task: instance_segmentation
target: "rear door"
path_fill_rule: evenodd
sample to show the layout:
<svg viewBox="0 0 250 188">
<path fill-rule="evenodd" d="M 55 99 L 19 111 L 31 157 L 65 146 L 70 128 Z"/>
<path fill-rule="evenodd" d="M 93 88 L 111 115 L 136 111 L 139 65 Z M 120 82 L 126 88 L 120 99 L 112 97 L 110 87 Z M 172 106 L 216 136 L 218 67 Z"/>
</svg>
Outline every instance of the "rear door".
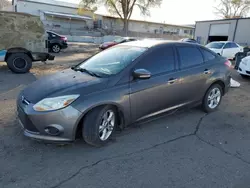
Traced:
<svg viewBox="0 0 250 188">
<path fill-rule="evenodd" d="M 182 98 L 182 103 L 189 103 L 198 101 L 203 98 L 205 87 L 206 81 L 211 73 L 211 71 L 209 67 L 209 65 L 204 62 L 204 58 L 202 53 L 198 46 L 194 45 L 181 44 L 177 44 L 176 47 L 179 59 L 179 77 L 181 80 L 182 85 L 182 89 L 184 90 Z"/>
</svg>

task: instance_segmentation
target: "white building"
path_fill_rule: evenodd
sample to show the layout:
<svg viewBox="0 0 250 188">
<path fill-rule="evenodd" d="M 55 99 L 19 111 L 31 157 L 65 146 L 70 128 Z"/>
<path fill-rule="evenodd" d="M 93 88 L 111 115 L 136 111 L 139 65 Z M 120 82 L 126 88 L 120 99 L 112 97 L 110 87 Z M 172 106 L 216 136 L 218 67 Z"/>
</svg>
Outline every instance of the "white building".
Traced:
<svg viewBox="0 0 250 188">
<path fill-rule="evenodd" d="M 28 13 L 34 15 L 40 16 L 40 17 L 44 24 L 47 30 L 52 30 L 59 33 L 65 34 L 69 34 L 78 35 L 78 34 L 85 35 L 84 31 L 86 31 L 93 28 L 93 18 L 90 16 L 81 16 L 77 14 L 78 9 L 78 5 L 60 1 L 52 0 L 13 0 L 13 11 L 17 12 L 21 12 Z"/>
<path fill-rule="evenodd" d="M 238 43 L 244 46 L 249 46 L 250 44 L 250 17 L 246 18 L 238 18 L 226 19 L 216 20 L 198 21 L 196 22 L 195 37 L 201 44 L 206 44 L 210 42 L 217 41 L 233 41 Z"/>
<path fill-rule="evenodd" d="M 161 23 L 152 22 L 140 20 L 136 20 L 130 19 L 128 27 L 130 32 L 132 33 L 139 32 L 137 33 L 153 34 L 157 35 L 164 36 L 164 34 L 176 35 L 184 37 L 189 37 L 193 36 L 194 32 L 194 27 L 192 26 L 186 26 L 176 25 Z M 102 27 L 108 29 L 118 31 L 123 29 L 123 23 L 120 18 L 106 15 L 100 15 L 98 16 L 102 16 Z"/>
<path fill-rule="evenodd" d="M 3 1 L 0 0 L 0 10 L 3 11 L 12 11 L 12 5 L 11 0 Z"/>
<path fill-rule="evenodd" d="M 99 32 L 95 32 L 93 29 L 96 25 L 100 28 L 111 31 L 114 30 L 120 32 L 123 28 L 123 24 L 119 18 L 106 15 L 101 15 L 95 14 L 91 11 L 85 9 L 78 14 L 79 12 L 79 5 L 55 0 L 13 0 L 13 11 L 20 12 L 28 13 L 34 15 L 40 16 L 47 30 L 51 30 L 61 34 L 72 35 L 77 35 L 81 36 L 88 35 L 95 36 L 99 36 L 102 34 Z M 143 34 L 148 37 L 152 36 L 156 36 L 163 37 L 164 34 L 168 35 L 177 35 L 181 37 L 187 37 L 193 35 L 194 27 L 187 26 L 173 25 L 161 23 L 157 23 L 138 20 L 129 20 L 129 31 L 131 35 L 139 36 L 139 34 Z"/>
</svg>

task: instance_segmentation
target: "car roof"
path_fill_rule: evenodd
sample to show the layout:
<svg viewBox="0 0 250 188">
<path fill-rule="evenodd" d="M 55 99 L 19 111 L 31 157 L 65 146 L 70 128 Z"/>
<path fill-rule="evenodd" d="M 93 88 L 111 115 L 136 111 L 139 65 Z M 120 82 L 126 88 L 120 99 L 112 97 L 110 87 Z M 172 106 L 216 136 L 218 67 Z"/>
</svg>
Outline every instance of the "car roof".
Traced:
<svg viewBox="0 0 250 188">
<path fill-rule="evenodd" d="M 235 43 L 237 42 L 231 41 L 213 41 L 213 43 L 229 43 L 230 42 Z M 212 42 L 211 41 L 211 43 L 212 43 Z"/>
<path fill-rule="evenodd" d="M 46 32 L 51 33 L 56 35 L 60 35 L 59 34 L 52 31 L 47 30 Z"/>
<path fill-rule="evenodd" d="M 118 45 L 121 46 L 131 46 L 140 47 L 149 48 L 159 45 L 163 44 L 172 43 L 178 44 L 178 43 L 190 45 L 197 45 L 193 43 L 179 42 L 181 41 L 167 40 L 157 40 L 145 39 L 143 40 L 134 41 L 120 44 Z"/>
<path fill-rule="evenodd" d="M 212 41 L 214 42 L 210 42 L 213 43 L 226 43 L 230 41 Z"/>
<path fill-rule="evenodd" d="M 180 40 L 183 41 L 188 40 L 197 41 L 195 39 L 189 38 L 184 38 Z"/>
</svg>

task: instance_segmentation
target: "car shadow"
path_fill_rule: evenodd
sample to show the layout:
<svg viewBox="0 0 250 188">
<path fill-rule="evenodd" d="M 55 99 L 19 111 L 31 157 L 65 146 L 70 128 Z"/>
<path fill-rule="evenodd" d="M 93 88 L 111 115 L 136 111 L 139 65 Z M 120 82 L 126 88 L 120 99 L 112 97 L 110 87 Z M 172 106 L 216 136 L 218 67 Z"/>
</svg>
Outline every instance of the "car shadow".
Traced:
<svg viewBox="0 0 250 188">
<path fill-rule="evenodd" d="M 37 80 L 36 76 L 35 76 L 31 73 L 21 74 L 17 74 L 12 72 L 8 69 L 7 65 L 4 65 L 0 64 L 0 94 L 1 96 L 5 95 L 9 97 L 7 98 L 10 98 L 10 96 L 15 96 L 18 94 L 17 90 L 24 87 Z"/>
</svg>

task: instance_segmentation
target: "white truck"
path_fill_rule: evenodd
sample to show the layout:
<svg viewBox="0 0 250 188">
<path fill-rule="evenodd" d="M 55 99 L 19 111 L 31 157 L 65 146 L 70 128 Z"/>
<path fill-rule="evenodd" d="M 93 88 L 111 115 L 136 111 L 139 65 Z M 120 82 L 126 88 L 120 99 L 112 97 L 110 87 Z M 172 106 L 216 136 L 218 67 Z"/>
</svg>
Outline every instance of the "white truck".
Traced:
<svg viewBox="0 0 250 188">
<path fill-rule="evenodd" d="M 54 56 L 50 55 L 48 52 L 47 40 L 48 38 L 41 21 L 39 17 L 23 13 L 8 12 L 0 11 L 0 62 L 6 62 L 9 69 L 16 73 L 24 73 L 29 72 L 32 66 L 32 62 L 41 61 L 54 60 Z"/>
</svg>

